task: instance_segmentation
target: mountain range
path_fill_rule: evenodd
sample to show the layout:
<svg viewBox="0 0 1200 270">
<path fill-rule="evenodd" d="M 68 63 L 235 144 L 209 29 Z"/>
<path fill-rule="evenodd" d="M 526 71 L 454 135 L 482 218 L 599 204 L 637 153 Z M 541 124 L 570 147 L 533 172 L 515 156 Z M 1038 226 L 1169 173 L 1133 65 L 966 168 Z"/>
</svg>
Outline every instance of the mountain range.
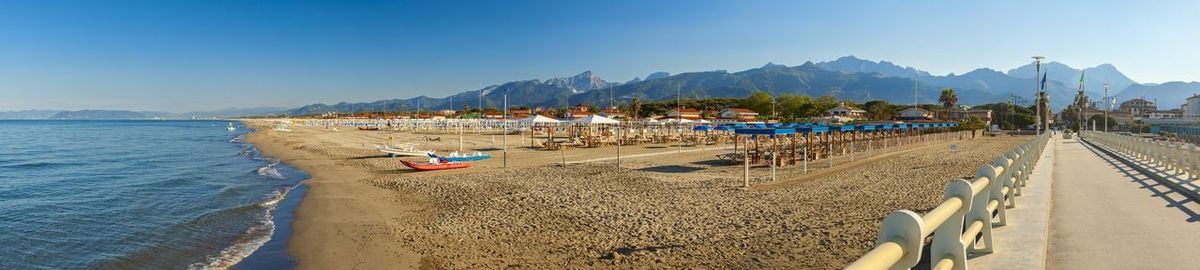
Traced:
<svg viewBox="0 0 1200 270">
<path fill-rule="evenodd" d="M 335 104 L 313 104 L 291 109 L 283 108 L 249 108 L 175 114 L 141 112 L 149 117 L 175 118 L 274 115 L 308 115 L 332 112 L 399 111 L 476 108 L 480 106 L 495 108 L 501 107 L 506 93 L 509 106 L 562 107 L 583 103 L 602 106 L 628 104 L 634 98 L 650 101 L 657 100 L 729 97 L 741 98 L 758 91 L 780 94 L 819 96 L 830 95 L 854 101 L 884 100 L 894 103 L 936 103 L 941 89 L 949 87 L 957 90 L 960 104 L 975 105 L 1013 100 L 1022 105 L 1032 105 L 1036 84 L 1034 76 L 1037 66 L 1029 64 L 1003 72 L 984 67 L 962 74 L 933 75 L 923 70 L 886 61 L 875 61 L 846 56 L 824 62 L 808 62 L 795 66 L 768 63 L 761 67 L 735 72 L 720 70 L 692 72 L 677 74 L 658 72 L 623 82 L 608 81 L 589 71 L 570 76 L 545 79 L 522 80 L 487 86 L 440 98 L 421 96 L 404 99 L 391 99 L 368 102 L 343 102 Z M 1127 77 L 1111 64 L 1105 64 L 1080 69 L 1056 62 L 1041 63 L 1041 70 L 1048 77 L 1046 87 L 1053 110 L 1059 110 L 1073 102 L 1082 73 L 1085 92 L 1092 100 L 1100 100 L 1104 95 L 1104 83 L 1109 85 L 1108 94 L 1122 101 L 1138 97 L 1155 100 L 1162 109 L 1178 108 L 1187 98 L 1200 91 L 1200 82 L 1169 82 L 1158 84 L 1141 84 Z M 0 119 L 45 119 L 60 111 L 0 112 Z"/>
<path fill-rule="evenodd" d="M 642 79 L 636 78 L 623 83 L 607 81 L 588 70 L 577 75 L 543 80 L 522 80 L 466 91 L 444 98 L 419 97 L 361 103 L 315 104 L 288 111 L 288 115 L 303 115 L 333 112 L 387 111 L 414 110 L 419 105 L 424 109 L 458 109 L 479 107 L 500 107 L 506 92 L 510 106 L 562 107 L 582 103 L 606 106 L 611 103 L 628 104 L 632 99 L 657 100 L 680 98 L 743 97 L 758 91 L 780 94 L 819 96 L 828 95 L 861 102 L 878 99 L 904 104 L 913 102 L 936 103 L 940 90 L 947 87 L 956 89 L 961 104 L 976 104 L 1005 102 L 1012 98 L 1021 104 L 1032 105 L 1036 86 L 1034 75 L 1037 66 L 1029 64 L 1003 72 L 986 68 L 981 68 L 962 74 L 933 75 L 923 70 L 886 61 L 875 61 L 846 56 L 830 61 L 791 66 L 769 63 L 761 67 L 732 73 L 722 70 L 691 72 L 672 75 L 664 72 L 657 72 Z M 1133 97 L 1158 98 L 1161 108 L 1175 108 L 1184 102 L 1184 98 L 1200 90 L 1199 83 L 1172 82 L 1159 84 L 1140 84 L 1124 75 L 1112 65 L 1106 64 L 1080 69 L 1056 62 L 1041 63 L 1041 69 L 1048 77 L 1046 86 L 1052 109 L 1059 110 L 1071 104 L 1077 91 L 1080 74 L 1084 74 L 1085 93 L 1093 100 L 1102 100 L 1104 83 L 1109 83 L 1109 95 L 1124 101 Z"/>
<path fill-rule="evenodd" d="M 78 110 L 74 111 L 64 110 L 33 110 L 11 111 L 0 111 L 0 120 L 100 120 L 123 119 L 182 119 L 205 118 L 222 118 L 244 116 L 282 115 L 294 109 L 282 107 L 256 107 L 254 108 L 229 108 L 211 111 L 199 111 L 178 113 L 147 111 L 111 110 Z"/>
</svg>

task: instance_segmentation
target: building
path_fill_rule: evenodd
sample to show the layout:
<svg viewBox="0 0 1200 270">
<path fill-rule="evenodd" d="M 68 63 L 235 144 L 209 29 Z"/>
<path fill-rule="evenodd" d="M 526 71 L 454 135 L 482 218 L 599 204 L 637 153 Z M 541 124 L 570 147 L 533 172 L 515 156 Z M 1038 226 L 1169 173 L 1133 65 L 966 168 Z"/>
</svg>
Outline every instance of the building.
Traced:
<svg viewBox="0 0 1200 270">
<path fill-rule="evenodd" d="M 532 115 L 533 111 L 529 109 L 510 109 L 509 112 L 510 117 L 513 118 L 518 119 L 522 119 Z"/>
<path fill-rule="evenodd" d="M 865 117 L 867 111 L 846 105 L 843 103 L 837 106 L 826 111 L 829 116 L 839 118 L 843 118 L 853 120 L 859 119 Z"/>
<path fill-rule="evenodd" d="M 752 110 L 744 108 L 727 108 L 717 113 L 719 119 L 727 119 L 737 121 L 753 121 L 757 119 L 758 113 Z"/>
<path fill-rule="evenodd" d="M 692 120 L 696 120 L 701 119 L 701 111 L 697 109 L 689 108 L 682 108 L 680 109 L 674 109 L 668 112 L 666 118 L 679 118 Z"/>
<path fill-rule="evenodd" d="M 934 120 L 934 115 L 930 111 L 923 109 L 914 107 L 905 109 L 899 112 L 897 119 L 900 120 L 912 121 L 929 120 Z"/>
<path fill-rule="evenodd" d="M 587 117 L 593 114 L 595 112 L 591 112 L 588 105 L 584 103 L 577 104 L 577 106 L 566 111 L 562 116 L 565 119 L 578 119 Z"/>
<path fill-rule="evenodd" d="M 1153 112 L 1157 111 L 1157 107 L 1153 102 L 1140 98 L 1135 98 L 1127 101 L 1121 102 L 1118 109 L 1128 113 L 1135 117 L 1147 117 Z"/>
<path fill-rule="evenodd" d="M 1194 95 L 1186 99 L 1186 103 L 1184 106 L 1183 117 L 1195 117 L 1200 116 L 1200 95 Z"/>
<path fill-rule="evenodd" d="M 991 124 L 992 116 L 992 110 L 952 110 L 948 112 L 942 111 L 937 113 L 939 117 L 938 118 L 949 121 L 964 121 L 971 117 L 975 117 L 983 121 L 989 125 Z"/>
<path fill-rule="evenodd" d="M 598 114 L 598 115 L 613 119 L 623 119 L 628 118 L 626 114 L 620 110 L 614 107 L 615 108 L 612 108 L 606 109 L 596 114 Z"/>
<path fill-rule="evenodd" d="M 485 112 L 483 115 L 483 119 L 503 119 L 504 117 L 502 113 L 500 112 Z"/>
<path fill-rule="evenodd" d="M 1160 119 L 1183 118 L 1183 109 L 1173 109 L 1171 110 L 1163 110 L 1155 111 L 1149 114 L 1147 118 L 1156 119 Z"/>
</svg>

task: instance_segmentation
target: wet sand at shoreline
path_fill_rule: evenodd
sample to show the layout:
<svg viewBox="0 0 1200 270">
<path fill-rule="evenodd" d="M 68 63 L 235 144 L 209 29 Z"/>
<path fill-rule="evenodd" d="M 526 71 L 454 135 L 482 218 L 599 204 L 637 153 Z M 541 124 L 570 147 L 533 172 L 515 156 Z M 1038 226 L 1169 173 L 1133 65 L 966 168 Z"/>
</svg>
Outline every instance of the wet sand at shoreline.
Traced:
<svg viewBox="0 0 1200 270">
<path fill-rule="evenodd" d="M 880 218 L 895 209 L 910 209 L 923 213 L 936 205 L 949 178 L 970 176 L 977 168 L 1028 137 L 991 137 L 957 141 L 960 151 L 952 156 L 946 153 L 947 141 L 880 151 L 835 160 L 834 169 L 824 168 L 825 162 L 814 162 L 807 176 L 798 165 L 779 169 L 780 182 L 767 183 L 771 169 L 754 168 L 756 187 L 741 189 L 741 166 L 716 160 L 715 155 L 729 150 L 684 147 L 684 153 L 669 145 L 622 147 L 622 155 L 644 154 L 638 158 L 623 158 L 620 171 L 611 159 L 564 166 L 557 165 L 565 154 L 568 163 L 614 157 L 615 147 L 559 151 L 543 151 L 520 147 L 523 137 L 509 135 L 509 168 L 501 168 L 500 154 L 490 135 L 468 135 L 463 145 L 467 152 L 483 151 L 494 157 L 469 169 L 415 173 L 373 149 L 390 137 L 443 153 L 458 149 L 457 135 L 435 135 L 385 131 L 331 130 L 320 127 L 295 127 L 293 132 L 270 132 L 269 122 L 247 122 L 260 130 L 246 138 L 268 154 L 314 175 L 306 184 L 311 188 L 298 208 L 289 252 L 297 258 L 301 269 L 313 269 L 632 268 L 777 268 L 838 269 L 872 247 Z M 425 142 L 426 137 L 440 137 L 442 142 Z"/>
</svg>

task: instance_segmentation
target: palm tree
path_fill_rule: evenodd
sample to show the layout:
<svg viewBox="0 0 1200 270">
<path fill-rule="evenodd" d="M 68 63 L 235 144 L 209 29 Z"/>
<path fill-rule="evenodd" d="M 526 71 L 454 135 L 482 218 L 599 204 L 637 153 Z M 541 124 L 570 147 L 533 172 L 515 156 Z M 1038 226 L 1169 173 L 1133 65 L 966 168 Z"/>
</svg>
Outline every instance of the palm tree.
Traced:
<svg viewBox="0 0 1200 270">
<path fill-rule="evenodd" d="M 1050 109 L 1049 110 L 1048 96 L 1047 92 L 1038 92 L 1034 108 L 1036 109 L 1040 108 L 1040 112 L 1035 113 L 1035 115 L 1041 114 L 1040 115 L 1042 119 L 1036 119 L 1039 123 L 1041 129 L 1044 130 L 1048 127 L 1048 120 L 1050 117 L 1049 113 Z"/>
<path fill-rule="evenodd" d="M 950 110 L 957 104 L 958 100 L 957 94 L 953 88 L 944 88 L 941 92 L 939 100 L 944 106 L 946 110 L 946 118 L 949 118 L 950 114 Z"/>
<path fill-rule="evenodd" d="M 632 108 L 631 119 L 639 119 L 641 115 L 639 115 L 642 104 L 640 99 L 638 98 L 634 98 L 631 106 Z"/>
</svg>

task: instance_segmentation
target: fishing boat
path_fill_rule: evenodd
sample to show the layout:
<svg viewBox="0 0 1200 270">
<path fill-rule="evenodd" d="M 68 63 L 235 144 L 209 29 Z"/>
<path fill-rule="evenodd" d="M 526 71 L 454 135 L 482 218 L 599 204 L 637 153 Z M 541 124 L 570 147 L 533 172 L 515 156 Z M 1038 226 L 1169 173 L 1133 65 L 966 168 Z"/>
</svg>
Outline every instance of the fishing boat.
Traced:
<svg viewBox="0 0 1200 270">
<path fill-rule="evenodd" d="M 435 154 L 433 151 L 417 150 L 414 144 L 403 144 L 398 146 L 379 145 L 376 147 L 378 151 L 388 154 L 393 157 L 400 156 L 427 156 Z"/>
<path fill-rule="evenodd" d="M 467 168 L 472 167 L 470 163 L 445 162 L 435 163 L 417 163 L 401 160 L 401 163 L 410 168 L 416 171 L 430 171 L 441 170 L 454 169 Z"/>
<path fill-rule="evenodd" d="M 459 155 L 456 151 L 447 156 L 438 156 L 438 159 L 447 162 L 464 162 L 485 160 L 490 158 L 492 156 L 478 152 L 476 152 L 470 155 Z"/>
</svg>

